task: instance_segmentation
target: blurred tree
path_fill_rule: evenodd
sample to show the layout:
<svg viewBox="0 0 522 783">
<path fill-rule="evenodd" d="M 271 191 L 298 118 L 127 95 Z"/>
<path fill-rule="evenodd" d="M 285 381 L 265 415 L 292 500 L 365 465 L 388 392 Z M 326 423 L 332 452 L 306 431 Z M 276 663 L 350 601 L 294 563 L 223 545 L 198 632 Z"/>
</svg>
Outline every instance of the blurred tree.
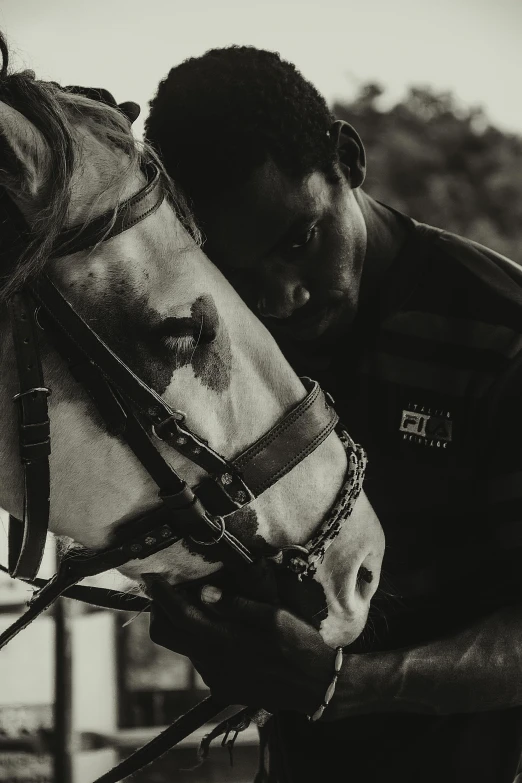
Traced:
<svg viewBox="0 0 522 783">
<path fill-rule="evenodd" d="M 463 108 L 450 93 L 437 93 L 427 87 L 411 87 L 405 98 L 388 110 L 378 108 L 384 89 L 377 83 L 365 84 L 351 103 L 337 103 L 332 107 L 336 117 L 350 122 L 362 136 L 368 156 L 368 173 L 364 189 L 372 196 L 419 220 L 462 235 L 482 243 L 522 264 L 522 137 L 503 132 L 492 126 L 481 108 Z"/>
</svg>

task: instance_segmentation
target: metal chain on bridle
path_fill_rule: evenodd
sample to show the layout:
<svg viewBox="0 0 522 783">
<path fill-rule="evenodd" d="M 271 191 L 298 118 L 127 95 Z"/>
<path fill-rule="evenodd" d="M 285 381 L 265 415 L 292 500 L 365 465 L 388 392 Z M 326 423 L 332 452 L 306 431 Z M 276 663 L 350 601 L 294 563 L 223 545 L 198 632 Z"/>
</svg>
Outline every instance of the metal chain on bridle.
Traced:
<svg viewBox="0 0 522 783">
<path fill-rule="evenodd" d="M 9 306 L 20 388 L 14 399 L 18 408 L 20 454 L 24 477 L 24 519 L 9 518 L 9 570 L 10 575 L 38 587 L 23 615 L 0 636 L 0 649 L 62 595 L 108 608 L 143 611 L 149 608 L 148 598 L 77 585 L 79 581 L 152 554 L 186 538 L 202 546 L 213 546 L 218 561 L 228 568 L 246 569 L 256 561 L 256 555 L 226 528 L 227 516 L 247 505 L 283 477 L 337 429 L 348 455 L 348 470 L 343 488 L 324 522 L 305 545 L 285 546 L 271 558 L 278 567 L 291 569 L 300 578 L 313 573 L 352 510 L 362 488 L 366 459 L 364 452 L 340 427 L 336 412 L 316 382 L 303 378 L 306 396 L 269 431 L 231 461 L 222 456 L 186 425 L 183 412 L 172 408 L 133 372 L 79 315 L 44 273 L 11 299 Z M 124 440 L 159 487 L 157 506 L 120 525 L 109 548 L 93 553 L 76 550 L 61 561 L 56 575 L 48 581 L 36 579 L 48 530 L 50 485 L 50 433 L 47 400 L 51 390 L 46 387 L 41 365 L 38 334 L 40 328 L 67 363 L 70 372 L 86 389 L 103 419 L 108 432 Z M 87 225 L 70 228 L 59 235 L 52 258 L 88 249 L 127 230 L 158 210 L 164 198 L 160 172 L 152 162 L 145 167 L 146 184 L 139 192 Z M 209 696 L 142 749 L 101 778 L 98 783 L 115 783 L 146 765 L 225 708 Z M 5 193 L 0 196 L 0 219 L 3 238 L 8 237 L 10 262 L 14 262 L 30 233 L 25 221 Z M 191 489 L 162 456 L 153 442 L 157 437 L 206 471 L 206 478 Z M 229 726 L 243 726 L 251 712 L 242 709 Z"/>
</svg>

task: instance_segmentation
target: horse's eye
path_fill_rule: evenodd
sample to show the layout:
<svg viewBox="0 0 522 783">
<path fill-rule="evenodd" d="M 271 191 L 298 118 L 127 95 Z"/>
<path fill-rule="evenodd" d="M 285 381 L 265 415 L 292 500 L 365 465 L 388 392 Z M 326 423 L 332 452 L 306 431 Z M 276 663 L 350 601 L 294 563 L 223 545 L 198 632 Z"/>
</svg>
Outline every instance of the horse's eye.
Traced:
<svg viewBox="0 0 522 783">
<path fill-rule="evenodd" d="M 172 341 L 184 338 L 191 338 L 195 344 L 208 344 L 214 341 L 217 336 L 217 326 L 210 322 L 211 321 L 203 316 L 199 318 L 191 317 L 169 317 L 163 320 L 155 329 L 156 334 L 161 338 L 167 341 Z"/>
</svg>

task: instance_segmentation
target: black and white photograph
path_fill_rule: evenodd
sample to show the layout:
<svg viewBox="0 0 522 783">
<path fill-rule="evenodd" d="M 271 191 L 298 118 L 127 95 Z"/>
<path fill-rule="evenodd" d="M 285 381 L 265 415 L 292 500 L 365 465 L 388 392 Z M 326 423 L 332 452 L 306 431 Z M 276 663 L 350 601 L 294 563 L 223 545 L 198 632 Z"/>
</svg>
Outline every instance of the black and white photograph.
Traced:
<svg viewBox="0 0 522 783">
<path fill-rule="evenodd" d="M 522 0 L 89 0 L 0 0 L 0 783 L 522 783 Z"/>
</svg>

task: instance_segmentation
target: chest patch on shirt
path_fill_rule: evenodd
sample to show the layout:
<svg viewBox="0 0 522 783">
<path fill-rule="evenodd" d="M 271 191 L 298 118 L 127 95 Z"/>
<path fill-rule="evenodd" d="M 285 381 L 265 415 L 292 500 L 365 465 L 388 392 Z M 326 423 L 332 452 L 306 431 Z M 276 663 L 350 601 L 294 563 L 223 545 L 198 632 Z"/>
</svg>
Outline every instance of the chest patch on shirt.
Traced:
<svg viewBox="0 0 522 783">
<path fill-rule="evenodd" d="M 453 426 L 452 415 L 450 411 L 443 409 L 409 402 L 407 407 L 402 410 L 399 429 L 404 440 L 426 447 L 447 449 L 453 438 Z"/>
</svg>

